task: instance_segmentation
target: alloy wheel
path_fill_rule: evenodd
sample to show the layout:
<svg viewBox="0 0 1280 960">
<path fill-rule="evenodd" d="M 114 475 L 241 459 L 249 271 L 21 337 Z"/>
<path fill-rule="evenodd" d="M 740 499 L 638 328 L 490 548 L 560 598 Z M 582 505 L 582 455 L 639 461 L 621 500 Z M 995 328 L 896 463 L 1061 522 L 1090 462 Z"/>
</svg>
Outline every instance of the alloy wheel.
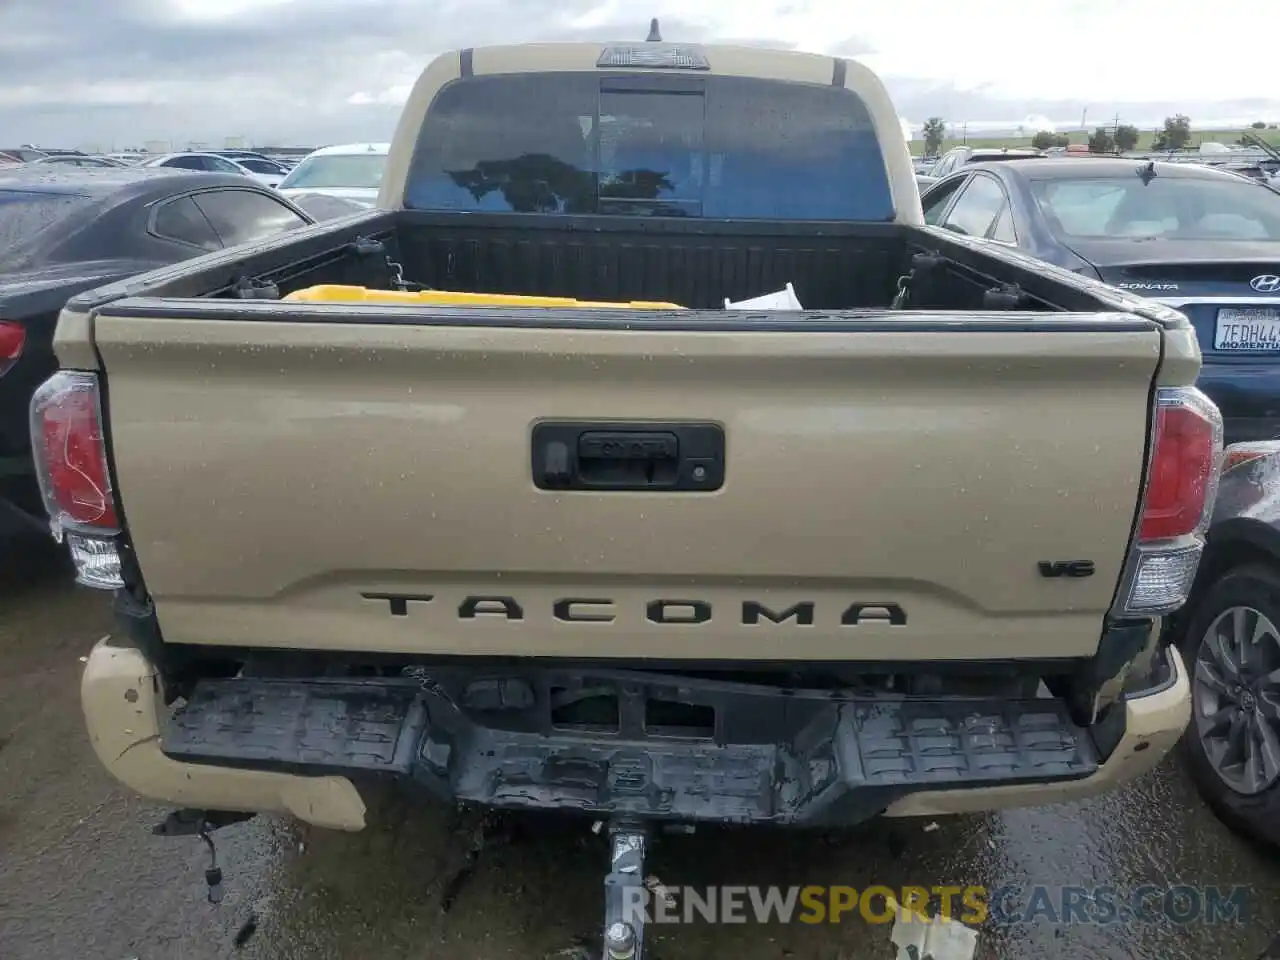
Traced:
<svg viewBox="0 0 1280 960">
<path fill-rule="evenodd" d="M 1211 622 L 1200 643 L 1192 679 L 1194 727 L 1211 767 L 1229 788 L 1238 794 L 1253 795 L 1263 792 L 1280 780 L 1280 631 L 1268 617 L 1252 607 L 1236 606 L 1227 608 Z"/>
</svg>

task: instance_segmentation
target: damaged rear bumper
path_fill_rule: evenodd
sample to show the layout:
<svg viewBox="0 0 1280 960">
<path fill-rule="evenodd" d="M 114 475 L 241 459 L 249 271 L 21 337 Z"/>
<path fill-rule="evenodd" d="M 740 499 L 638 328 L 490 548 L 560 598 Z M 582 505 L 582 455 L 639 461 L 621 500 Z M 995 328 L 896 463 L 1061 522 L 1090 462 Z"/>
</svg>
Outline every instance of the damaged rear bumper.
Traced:
<svg viewBox="0 0 1280 960">
<path fill-rule="evenodd" d="M 134 646 L 119 646 L 110 638 L 103 638 L 92 649 L 82 677 L 81 697 L 88 733 L 98 759 L 114 777 L 143 797 L 181 807 L 207 810 L 288 813 L 317 826 L 353 831 L 365 827 L 365 804 L 349 778 L 333 776 L 301 776 L 264 771 L 182 763 L 165 756 L 161 750 L 162 701 L 157 670 Z"/>
<path fill-rule="evenodd" d="M 1060 701 L 853 696 L 625 671 L 530 669 L 519 682 L 479 678 L 474 669 L 443 668 L 427 677 L 366 680 L 241 678 L 198 681 L 189 700 L 164 719 L 156 670 L 138 650 L 107 639 L 95 646 L 84 674 L 82 694 L 88 728 L 98 757 L 113 775 L 141 795 L 188 808 L 287 813 L 320 826 L 357 831 L 364 826 L 365 808 L 356 785 L 367 779 L 395 778 L 416 783 L 440 799 L 515 809 L 566 809 L 626 819 L 815 825 L 850 824 L 878 815 L 932 815 L 1070 800 L 1107 790 L 1149 769 L 1174 745 L 1189 719 L 1189 685 L 1176 650 L 1167 650 L 1168 668 L 1157 686 L 1128 694 L 1114 721 L 1086 729 L 1073 725 Z M 568 729 L 553 722 L 557 698 L 603 695 L 617 715 Z M 708 724 L 694 731 L 657 723 L 654 703 L 701 705 Z"/>
</svg>

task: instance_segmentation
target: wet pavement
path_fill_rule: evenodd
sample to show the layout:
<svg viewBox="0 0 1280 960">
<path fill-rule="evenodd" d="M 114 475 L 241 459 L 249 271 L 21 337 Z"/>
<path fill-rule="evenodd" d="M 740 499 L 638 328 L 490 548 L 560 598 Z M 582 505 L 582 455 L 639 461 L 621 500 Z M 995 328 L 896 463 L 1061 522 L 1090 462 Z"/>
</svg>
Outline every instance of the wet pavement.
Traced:
<svg viewBox="0 0 1280 960">
<path fill-rule="evenodd" d="M 106 595 L 70 586 L 68 575 L 39 543 L 0 563 L 0 959 L 5 960 L 176 960 L 329 958 L 461 960 L 551 956 L 595 935 L 600 915 L 605 844 L 577 820 L 519 818 L 505 823 L 446 913 L 440 907 L 449 879 L 465 861 L 477 819 L 399 796 L 380 797 L 371 807 L 378 823 L 359 835 L 338 834 L 262 818 L 217 833 L 227 895 L 218 907 L 206 903 L 203 876 L 207 856 L 197 840 L 154 838 L 149 830 L 166 812 L 119 789 L 100 769 L 84 735 L 78 700 L 79 659 L 111 626 Z M 1174 757 L 1156 772 L 1128 789 L 1085 803 L 939 821 L 880 822 L 836 835 L 720 830 L 662 839 L 653 847 L 649 867 L 667 884 L 889 885 L 1107 885 L 1132 890 L 1143 884 L 1251 887 L 1244 923 L 1216 923 L 1032 924 L 982 927 L 978 956 L 995 960 L 1051 957 L 1174 960 L 1254 960 L 1280 928 L 1280 858 L 1256 851 L 1221 827 L 1201 804 Z M 890 957 L 889 927 L 847 917 L 839 924 L 694 924 L 649 928 L 652 960 L 803 958 L 838 960 Z"/>
</svg>

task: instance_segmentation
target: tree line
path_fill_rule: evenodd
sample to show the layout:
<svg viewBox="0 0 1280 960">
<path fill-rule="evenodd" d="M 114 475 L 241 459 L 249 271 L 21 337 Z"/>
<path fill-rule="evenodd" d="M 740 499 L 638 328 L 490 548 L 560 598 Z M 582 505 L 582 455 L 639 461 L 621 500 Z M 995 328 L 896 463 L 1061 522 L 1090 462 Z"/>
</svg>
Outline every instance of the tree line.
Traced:
<svg viewBox="0 0 1280 960">
<path fill-rule="evenodd" d="M 1137 147 L 1141 134 L 1136 126 L 1118 123 L 1113 126 L 1097 126 L 1089 137 L 1086 145 L 1091 153 L 1110 153 L 1131 151 Z M 1152 151 L 1172 151 L 1184 149 L 1191 144 L 1192 130 L 1191 119 L 1182 113 L 1164 119 L 1163 128 L 1157 131 L 1151 147 Z M 938 153 L 947 136 L 947 126 L 942 117 L 931 117 L 925 122 L 922 132 L 925 144 L 925 155 L 930 156 Z M 1068 146 L 1070 142 L 1068 135 L 1041 130 L 1035 133 L 1031 140 L 1031 147 L 1041 150 Z M 1254 130 L 1267 129 L 1268 123 L 1257 121 L 1251 125 Z"/>
</svg>

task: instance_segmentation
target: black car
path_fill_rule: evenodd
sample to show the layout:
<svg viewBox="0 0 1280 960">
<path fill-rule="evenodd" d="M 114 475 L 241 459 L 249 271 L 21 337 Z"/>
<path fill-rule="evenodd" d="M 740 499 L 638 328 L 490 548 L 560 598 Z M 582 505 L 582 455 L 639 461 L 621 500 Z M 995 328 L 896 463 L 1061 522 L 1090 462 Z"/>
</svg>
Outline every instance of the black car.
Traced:
<svg viewBox="0 0 1280 960">
<path fill-rule="evenodd" d="M 84 168 L 38 165 L 0 169 L 0 532 L 11 534 L 25 528 L 46 528 L 45 514 L 35 479 L 29 439 L 28 406 L 33 390 L 57 369 L 51 341 L 59 311 L 72 295 L 152 269 L 312 224 L 316 219 L 273 191 L 246 177 L 166 169 Z"/>
<path fill-rule="evenodd" d="M 1227 443 L 1280 437 L 1280 191 L 1231 173 L 1194 164 L 1093 157 L 1049 158 L 970 164 L 931 187 L 922 198 L 926 222 L 994 242 L 1015 246 L 1038 258 L 1162 302 L 1186 314 L 1196 330 L 1204 362 L 1198 384 L 1223 410 Z"/>
<path fill-rule="evenodd" d="M 1182 742 L 1190 772 L 1200 794 L 1224 823 L 1246 836 L 1280 849 L 1280 441 L 1267 441 L 1228 446 L 1204 553 L 1188 604 L 1165 622 L 1166 639 L 1180 647 L 1191 683 L 1192 717 Z"/>
</svg>

